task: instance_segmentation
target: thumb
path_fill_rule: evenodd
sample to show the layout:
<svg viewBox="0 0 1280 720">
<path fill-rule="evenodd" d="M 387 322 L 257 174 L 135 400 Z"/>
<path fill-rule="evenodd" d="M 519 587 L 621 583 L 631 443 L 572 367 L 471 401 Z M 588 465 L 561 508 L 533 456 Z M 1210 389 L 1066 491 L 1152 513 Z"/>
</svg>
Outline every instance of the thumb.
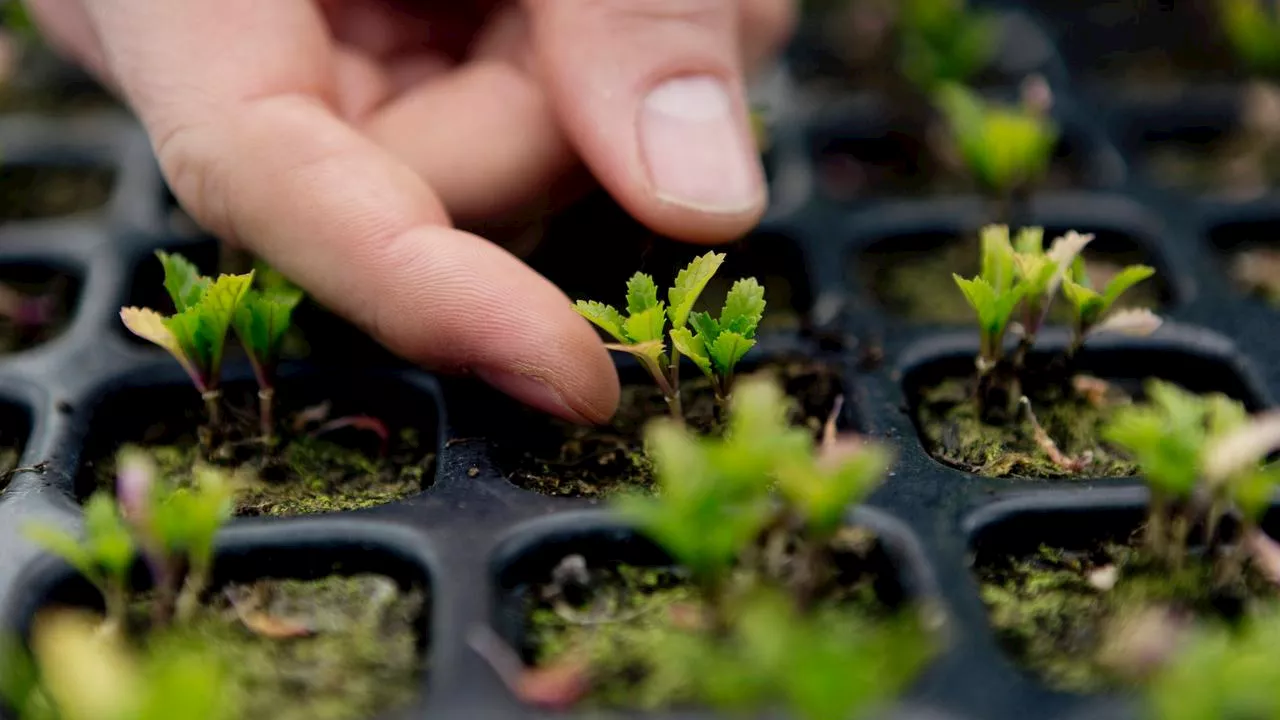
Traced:
<svg viewBox="0 0 1280 720">
<path fill-rule="evenodd" d="M 749 126 L 741 69 L 737 0 L 524 0 L 531 15 L 538 69 L 566 132 L 601 183 L 632 215 L 660 233 L 686 240 L 708 242 L 728 240 L 745 233 L 758 220 L 766 203 L 765 182 Z"/>
</svg>

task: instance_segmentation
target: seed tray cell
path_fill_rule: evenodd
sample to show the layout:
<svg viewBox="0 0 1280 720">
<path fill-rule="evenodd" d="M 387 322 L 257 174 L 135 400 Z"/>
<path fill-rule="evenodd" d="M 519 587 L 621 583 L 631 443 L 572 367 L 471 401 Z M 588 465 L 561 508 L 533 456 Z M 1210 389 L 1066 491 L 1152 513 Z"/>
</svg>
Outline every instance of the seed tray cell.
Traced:
<svg viewBox="0 0 1280 720">
<path fill-rule="evenodd" d="M 964 370 L 978 343 L 972 329 L 897 318 L 876 297 L 864 271 L 875 254 L 971 234 L 989 219 L 985 202 L 965 191 L 925 196 L 876 184 L 833 196 L 824 161 L 836 148 L 884 171 L 913 172 L 885 103 L 867 88 L 838 83 L 820 33 L 807 26 L 770 82 L 776 125 L 767 157 L 773 202 L 760 229 L 730 250 L 725 277 L 754 274 L 769 287 L 770 310 L 791 317 L 763 334 L 755 362 L 796 354 L 832 364 L 847 394 L 842 425 L 888 439 L 899 456 L 888 480 L 849 521 L 876 530 L 905 595 L 936 603 L 944 619 L 942 651 L 886 717 L 948 720 L 1137 718 L 1139 709 L 1128 694 L 1091 696 L 1054 692 L 1012 662 L 989 625 L 971 567 L 984 548 L 1049 541 L 1053 528 L 1035 518 L 1137 513 L 1146 497 L 1139 479 L 1028 480 L 982 478 L 931 459 L 917 433 L 912 410 L 923 383 Z M 523 706 L 467 641 L 476 627 L 488 627 L 518 649 L 523 630 L 513 602 L 569 552 L 611 562 L 666 563 L 662 554 L 591 499 L 545 497 L 509 483 L 497 440 L 532 422 L 496 394 L 468 380 L 436 378 L 353 342 L 358 333 L 317 309 L 301 312 L 299 322 L 312 345 L 311 359 L 289 365 L 285 380 L 310 399 L 329 392 L 417 429 L 437 447 L 434 472 L 417 496 L 365 510 L 294 518 L 236 518 L 220 538 L 217 582 L 374 571 L 425 589 L 430 599 L 419 628 L 427 659 L 419 700 L 394 717 L 515 719 L 556 716 Z M 1280 208 L 1273 190 L 1243 200 L 1160 184 L 1151 154 L 1170 142 L 1205 148 L 1240 125 L 1242 86 L 1214 69 L 1156 93 L 1118 89 L 1088 42 L 1109 48 L 1121 29 L 1091 41 L 1081 38 L 1075 0 L 1044 0 L 990 5 L 1004 9 L 1002 51 L 982 90 L 1007 96 L 1026 72 L 1043 72 L 1053 89 L 1071 184 L 1035 196 L 1021 222 L 1099 233 L 1099 243 L 1157 266 L 1163 329 L 1147 339 L 1098 339 L 1081 358 L 1097 374 L 1131 385 L 1151 374 L 1239 398 L 1255 410 L 1273 408 L 1280 388 L 1280 311 L 1240 290 L 1229 275 L 1226 254 L 1252 243 L 1274 243 Z M 179 250 L 210 272 L 221 262 L 216 244 L 173 223 L 174 208 L 141 129 L 118 113 L 96 111 L 68 116 L 0 115 L 0 186 L 4 169 L 65 165 L 96 168 L 114 177 L 108 197 L 96 210 L 0 222 L 0 268 L 36 268 L 69 276 L 75 289 L 66 328 L 44 343 L 0 356 L 0 439 L 17 447 L 19 467 L 0 495 L 0 622 L 7 631 L 24 633 L 37 609 L 57 600 L 88 602 L 84 585 L 22 538 L 22 526 L 36 519 L 72 527 L 79 523 L 77 488 L 87 465 L 146 422 L 150 405 L 182 396 L 182 373 L 162 352 L 130 339 L 117 320 L 121 304 L 164 306 L 154 250 Z M 636 268 L 665 278 L 698 251 L 653 236 L 599 197 L 548 225 L 546 241 L 528 260 L 575 296 L 610 298 Z M 688 709 L 661 713 L 609 712 L 608 717 L 702 720 L 715 714 Z M 251 378 L 242 359 L 227 368 L 231 384 Z M 1053 328 L 1042 337 L 1044 349 L 1064 344 L 1066 332 Z M 625 380 L 641 382 L 633 362 L 618 359 Z"/>
</svg>

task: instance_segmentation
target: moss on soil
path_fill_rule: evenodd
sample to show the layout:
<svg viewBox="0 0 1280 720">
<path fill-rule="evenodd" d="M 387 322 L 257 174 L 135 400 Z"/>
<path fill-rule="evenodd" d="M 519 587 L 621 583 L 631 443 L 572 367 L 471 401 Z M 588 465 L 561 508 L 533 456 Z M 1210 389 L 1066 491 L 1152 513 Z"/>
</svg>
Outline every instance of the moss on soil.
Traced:
<svg viewBox="0 0 1280 720">
<path fill-rule="evenodd" d="M 1115 659 L 1126 653 L 1125 641 L 1141 642 L 1134 632 L 1145 611 L 1170 612 L 1174 618 L 1233 621 L 1275 603 L 1276 589 L 1248 567 L 1244 577 L 1226 588 L 1216 590 L 1208 562 L 1193 557 L 1181 572 L 1169 572 L 1163 564 L 1154 563 L 1135 540 L 1129 543 L 1108 541 L 1082 551 L 1043 546 L 1032 553 L 977 566 L 981 594 L 1002 645 L 1017 662 L 1057 690 L 1094 693 L 1131 684 Z M 1110 575 L 1112 567 L 1118 573 L 1113 586 L 1090 577 Z"/>
<path fill-rule="evenodd" d="M 501 441 L 499 448 L 513 469 L 509 477 L 518 486 L 551 496 L 603 497 L 634 490 L 652 490 L 653 474 L 642 448 L 642 429 L 649 420 L 669 413 L 664 399 L 650 380 L 641 384 L 623 384 L 619 409 L 609 425 L 594 427 L 579 426 L 529 414 L 527 423 L 519 423 L 521 434 Z M 806 360 L 792 360 L 764 365 L 759 371 L 775 374 L 795 401 L 792 420 L 819 433 L 841 389 L 838 368 Z M 718 408 L 708 380 L 699 375 L 682 383 L 685 421 L 700 432 L 717 433 L 721 429 Z"/>
<path fill-rule="evenodd" d="M 377 575 L 333 576 L 313 581 L 287 580 L 263 580 L 250 584 L 230 586 L 199 611 L 191 623 L 165 632 L 198 643 L 220 661 L 236 694 L 227 700 L 239 709 L 238 718 L 280 720 L 353 720 L 373 717 L 411 702 L 416 697 L 424 664 L 418 626 L 426 600 L 422 589 L 401 590 L 392 579 Z M 306 630 L 300 637 L 272 637 L 250 628 L 241 617 L 252 617 L 266 626 L 284 624 Z M 148 609 L 144 604 L 137 609 L 144 618 Z"/>
<path fill-rule="evenodd" d="M 109 168 L 92 167 L 29 165 L 0 166 L 0 221 L 27 220 L 63 216 L 100 207 L 109 200 L 114 184 L 115 172 Z"/>
<path fill-rule="evenodd" d="M 18 462 L 21 456 L 21 447 L 14 445 L 0 445 L 0 492 L 6 487 L 11 477 L 11 471 L 18 466 Z"/>
<path fill-rule="evenodd" d="M 219 458 L 216 463 L 234 471 L 242 482 L 236 494 L 236 514 L 244 516 L 288 516 L 362 509 L 388 503 L 422 492 L 434 469 L 435 454 L 424 449 L 417 430 L 405 427 L 391 438 L 385 458 L 371 450 L 305 435 L 285 436 L 273 452 L 265 452 L 262 445 L 250 439 L 237 442 L 230 457 Z M 195 436 L 189 433 L 167 442 L 137 444 L 152 453 L 162 473 L 181 484 L 192 482 L 194 468 L 206 459 Z M 105 458 L 93 464 L 94 488 L 114 489 L 115 459 Z"/>
<path fill-rule="evenodd" d="M 1133 402 L 1132 398 L 1112 384 L 1101 397 L 1091 398 L 1070 390 L 1053 389 L 1037 394 L 1032 400 L 1034 412 L 1045 431 L 1067 457 L 1078 460 L 1092 458 L 1078 470 L 1069 470 L 1054 463 L 1036 442 L 1029 424 L 1023 421 L 1005 426 L 993 425 L 981 421 L 969 380 L 949 379 L 923 391 L 917 409 L 917 422 L 928 450 L 936 459 L 968 471 L 991 477 L 1021 477 L 1040 478 L 1129 476 L 1137 472 L 1136 464 L 1100 439 L 1100 430 L 1116 407 Z"/>
<path fill-rule="evenodd" d="M 976 318 L 952 279 L 953 272 L 969 278 L 979 271 L 980 251 L 975 236 L 925 249 L 895 250 L 891 247 L 862 254 L 860 258 L 861 280 L 880 307 L 894 317 L 911 321 L 950 324 L 972 324 Z M 1085 257 L 1089 275 L 1095 287 L 1100 287 L 1125 265 L 1145 261 L 1141 253 L 1102 253 L 1086 251 Z M 1159 280 L 1149 280 L 1133 287 L 1117 303 L 1117 307 L 1129 308 L 1138 307 L 1155 309 L 1160 306 Z M 1058 297 L 1051 308 L 1050 321 L 1057 324 L 1069 321 L 1069 306 Z"/>
<path fill-rule="evenodd" d="M 1244 133 L 1232 133 L 1207 143 L 1199 143 L 1170 141 L 1150 143 L 1145 152 L 1146 173 L 1158 186 L 1236 200 L 1245 200 L 1258 197 L 1280 183 L 1280 152 L 1259 144 L 1257 140 Z"/>
<path fill-rule="evenodd" d="M 1239 250 L 1232 254 L 1229 263 L 1229 272 L 1232 279 L 1243 292 L 1261 299 L 1273 306 L 1280 307 L 1280 249 L 1267 246 L 1254 246 Z"/>
<path fill-rule="evenodd" d="M 704 633 L 702 601 L 680 572 L 670 568 L 617 565 L 591 569 L 589 587 L 571 600 L 555 582 L 534 587 L 527 598 L 524 653 L 537 667 L 548 667 L 564 661 L 586 661 L 590 677 L 590 691 L 581 704 L 590 707 L 623 707 L 650 710 L 694 703 L 700 698 L 697 676 L 670 677 L 655 665 L 672 644 L 672 638 Z M 868 532 L 849 528 L 849 547 L 835 556 L 842 572 L 814 610 L 828 626 L 838 623 L 864 624 L 903 618 L 904 609 L 885 602 L 877 593 L 878 567 L 868 562 L 865 554 L 874 539 Z M 750 586 L 756 579 L 743 575 L 737 579 L 744 586 Z"/>
</svg>

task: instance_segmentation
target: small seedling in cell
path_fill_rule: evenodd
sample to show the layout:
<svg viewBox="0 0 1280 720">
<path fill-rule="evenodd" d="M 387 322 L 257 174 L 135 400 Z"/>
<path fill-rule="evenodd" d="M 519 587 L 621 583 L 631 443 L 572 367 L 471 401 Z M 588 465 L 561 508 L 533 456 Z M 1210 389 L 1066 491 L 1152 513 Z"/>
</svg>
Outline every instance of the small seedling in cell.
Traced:
<svg viewBox="0 0 1280 720">
<path fill-rule="evenodd" d="M 1083 259 L 1077 258 L 1062 284 L 1063 292 L 1073 309 L 1073 333 L 1069 354 L 1074 354 L 1091 334 L 1102 332 L 1117 332 L 1138 335 L 1148 335 L 1161 325 L 1161 319 L 1149 310 L 1133 309 L 1112 312 L 1113 307 L 1123 294 L 1134 286 L 1156 274 L 1154 268 L 1144 265 L 1131 265 L 1124 268 L 1108 281 L 1105 287 L 1099 291 L 1093 289 Z"/>
<path fill-rule="evenodd" d="M 675 348 L 694 362 L 711 381 L 717 397 L 723 401 L 729 395 L 736 366 L 756 343 L 755 336 L 765 308 L 764 289 L 753 277 L 736 281 L 731 288 L 718 318 L 714 318 L 707 312 L 695 313 L 689 317 L 692 330 L 687 327 L 672 328 L 671 338 Z"/>
<path fill-rule="evenodd" d="M 1263 75 L 1274 76 L 1280 74 L 1280 17 L 1274 0 L 1216 0 L 1221 26 L 1237 57 L 1253 71 Z"/>
<path fill-rule="evenodd" d="M 902 0 L 898 5 L 897 33 L 899 45 L 899 66 L 904 76 L 920 88 L 929 90 L 945 82 L 966 82 L 988 65 L 994 57 L 999 42 L 999 29 L 994 17 L 988 13 L 969 9 L 965 0 Z"/>
<path fill-rule="evenodd" d="M 242 275 L 223 275 L 213 279 L 201 276 L 195 266 L 180 255 L 156 252 L 164 268 L 164 285 L 176 309 L 175 315 L 165 316 L 151 309 L 128 307 L 121 310 L 121 318 L 130 331 L 168 351 L 183 367 L 206 403 L 210 427 L 216 429 L 220 424 L 220 376 L 227 336 L 239 305 L 253 281 L 253 272 Z"/>
<path fill-rule="evenodd" d="M 258 384 L 260 430 L 263 442 L 269 445 L 273 442 L 275 421 L 274 416 L 275 372 L 284 338 L 290 327 L 293 311 L 304 295 L 300 290 L 286 288 L 263 290 L 250 288 L 245 293 L 235 313 L 233 324 L 235 331 L 249 358 Z"/>
</svg>

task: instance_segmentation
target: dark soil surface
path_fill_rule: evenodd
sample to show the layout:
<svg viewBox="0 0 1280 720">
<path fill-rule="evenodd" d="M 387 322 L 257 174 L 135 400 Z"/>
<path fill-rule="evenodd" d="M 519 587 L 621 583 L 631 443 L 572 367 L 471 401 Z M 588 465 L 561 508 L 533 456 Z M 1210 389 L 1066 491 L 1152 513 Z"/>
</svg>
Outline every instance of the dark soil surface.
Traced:
<svg viewBox="0 0 1280 720">
<path fill-rule="evenodd" d="M 503 439 L 499 448 L 512 469 L 509 479 L 518 486 L 548 495 L 585 497 L 606 496 L 621 492 L 652 490 L 653 476 L 642 450 L 642 428 L 651 419 L 669 413 L 660 391 L 646 378 L 639 378 L 640 384 L 623 384 L 621 406 L 609 426 L 584 427 L 529 414 L 527 422 L 517 424 L 521 434 Z M 775 374 L 795 402 L 792 420 L 820 432 L 838 396 L 843 393 L 838 367 L 800 359 L 765 364 L 760 371 Z M 717 433 L 721 426 L 719 408 L 709 383 L 696 369 L 690 368 L 682 385 L 686 423 L 702 432 Z"/>
<path fill-rule="evenodd" d="M 1180 572 L 1171 572 L 1162 564 L 1154 563 L 1136 538 L 1128 542 L 1105 541 L 1082 550 L 1042 546 L 1036 552 L 979 565 L 976 570 L 990 618 L 1004 648 L 1017 662 L 1056 689 L 1078 692 L 1095 692 L 1131 684 L 1129 673 L 1143 650 L 1173 640 L 1174 632 L 1193 620 L 1238 620 L 1241 616 L 1275 604 L 1277 589 L 1250 568 L 1235 582 L 1215 590 L 1210 564 L 1194 556 Z"/>
<path fill-rule="evenodd" d="M 269 580 L 226 587 L 187 624 L 165 632 L 200 643 L 220 662 L 235 693 L 226 701 L 239 711 L 236 716 L 252 720 L 364 720 L 408 704 L 418 695 L 425 660 L 419 620 L 425 611 L 426 597 L 421 589 L 402 590 L 392 579 L 377 575 L 334 576 L 315 581 Z M 147 606 L 138 608 L 145 617 Z"/>
<path fill-rule="evenodd" d="M 165 477 L 176 478 L 179 483 L 191 482 L 196 465 L 209 461 L 234 470 L 242 483 L 236 496 L 236 514 L 286 516 L 360 509 L 384 504 L 423 492 L 434 476 L 435 454 L 413 428 L 391 429 L 384 451 L 380 437 L 369 430 L 347 428 L 318 435 L 309 430 L 292 431 L 301 413 L 287 414 L 277 446 L 268 450 L 258 437 L 256 410 L 233 412 L 228 416 L 231 430 L 210 453 L 203 450 L 196 429 L 202 418 L 174 424 L 159 422 L 132 443 L 151 451 Z M 108 456 L 90 464 L 86 471 L 88 487 L 81 489 L 85 498 L 96 488 L 114 488 L 115 460 Z"/>
<path fill-rule="evenodd" d="M 84 166 L 28 165 L 0 166 L 0 221 L 32 220 L 69 215 L 101 207 L 110 199 L 115 177 L 114 171 L 108 168 Z"/>
<path fill-rule="evenodd" d="M 927 450 L 938 460 L 966 471 L 990 477 L 1023 477 L 1038 478 L 1130 476 L 1137 472 L 1137 464 L 1101 440 L 1100 433 L 1115 408 L 1132 402 L 1132 397 L 1116 385 L 1105 385 L 1105 391 L 1081 393 L 1073 389 L 1049 388 L 1032 396 L 1032 407 L 1041 426 L 1063 454 L 1079 463 L 1079 467 L 1065 467 L 1054 462 L 1036 439 L 1032 426 L 1023 419 L 1005 426 L 982 422 L 970 380 L 950 379 L 922 391 L 915 418 Z"/>
</svg>

